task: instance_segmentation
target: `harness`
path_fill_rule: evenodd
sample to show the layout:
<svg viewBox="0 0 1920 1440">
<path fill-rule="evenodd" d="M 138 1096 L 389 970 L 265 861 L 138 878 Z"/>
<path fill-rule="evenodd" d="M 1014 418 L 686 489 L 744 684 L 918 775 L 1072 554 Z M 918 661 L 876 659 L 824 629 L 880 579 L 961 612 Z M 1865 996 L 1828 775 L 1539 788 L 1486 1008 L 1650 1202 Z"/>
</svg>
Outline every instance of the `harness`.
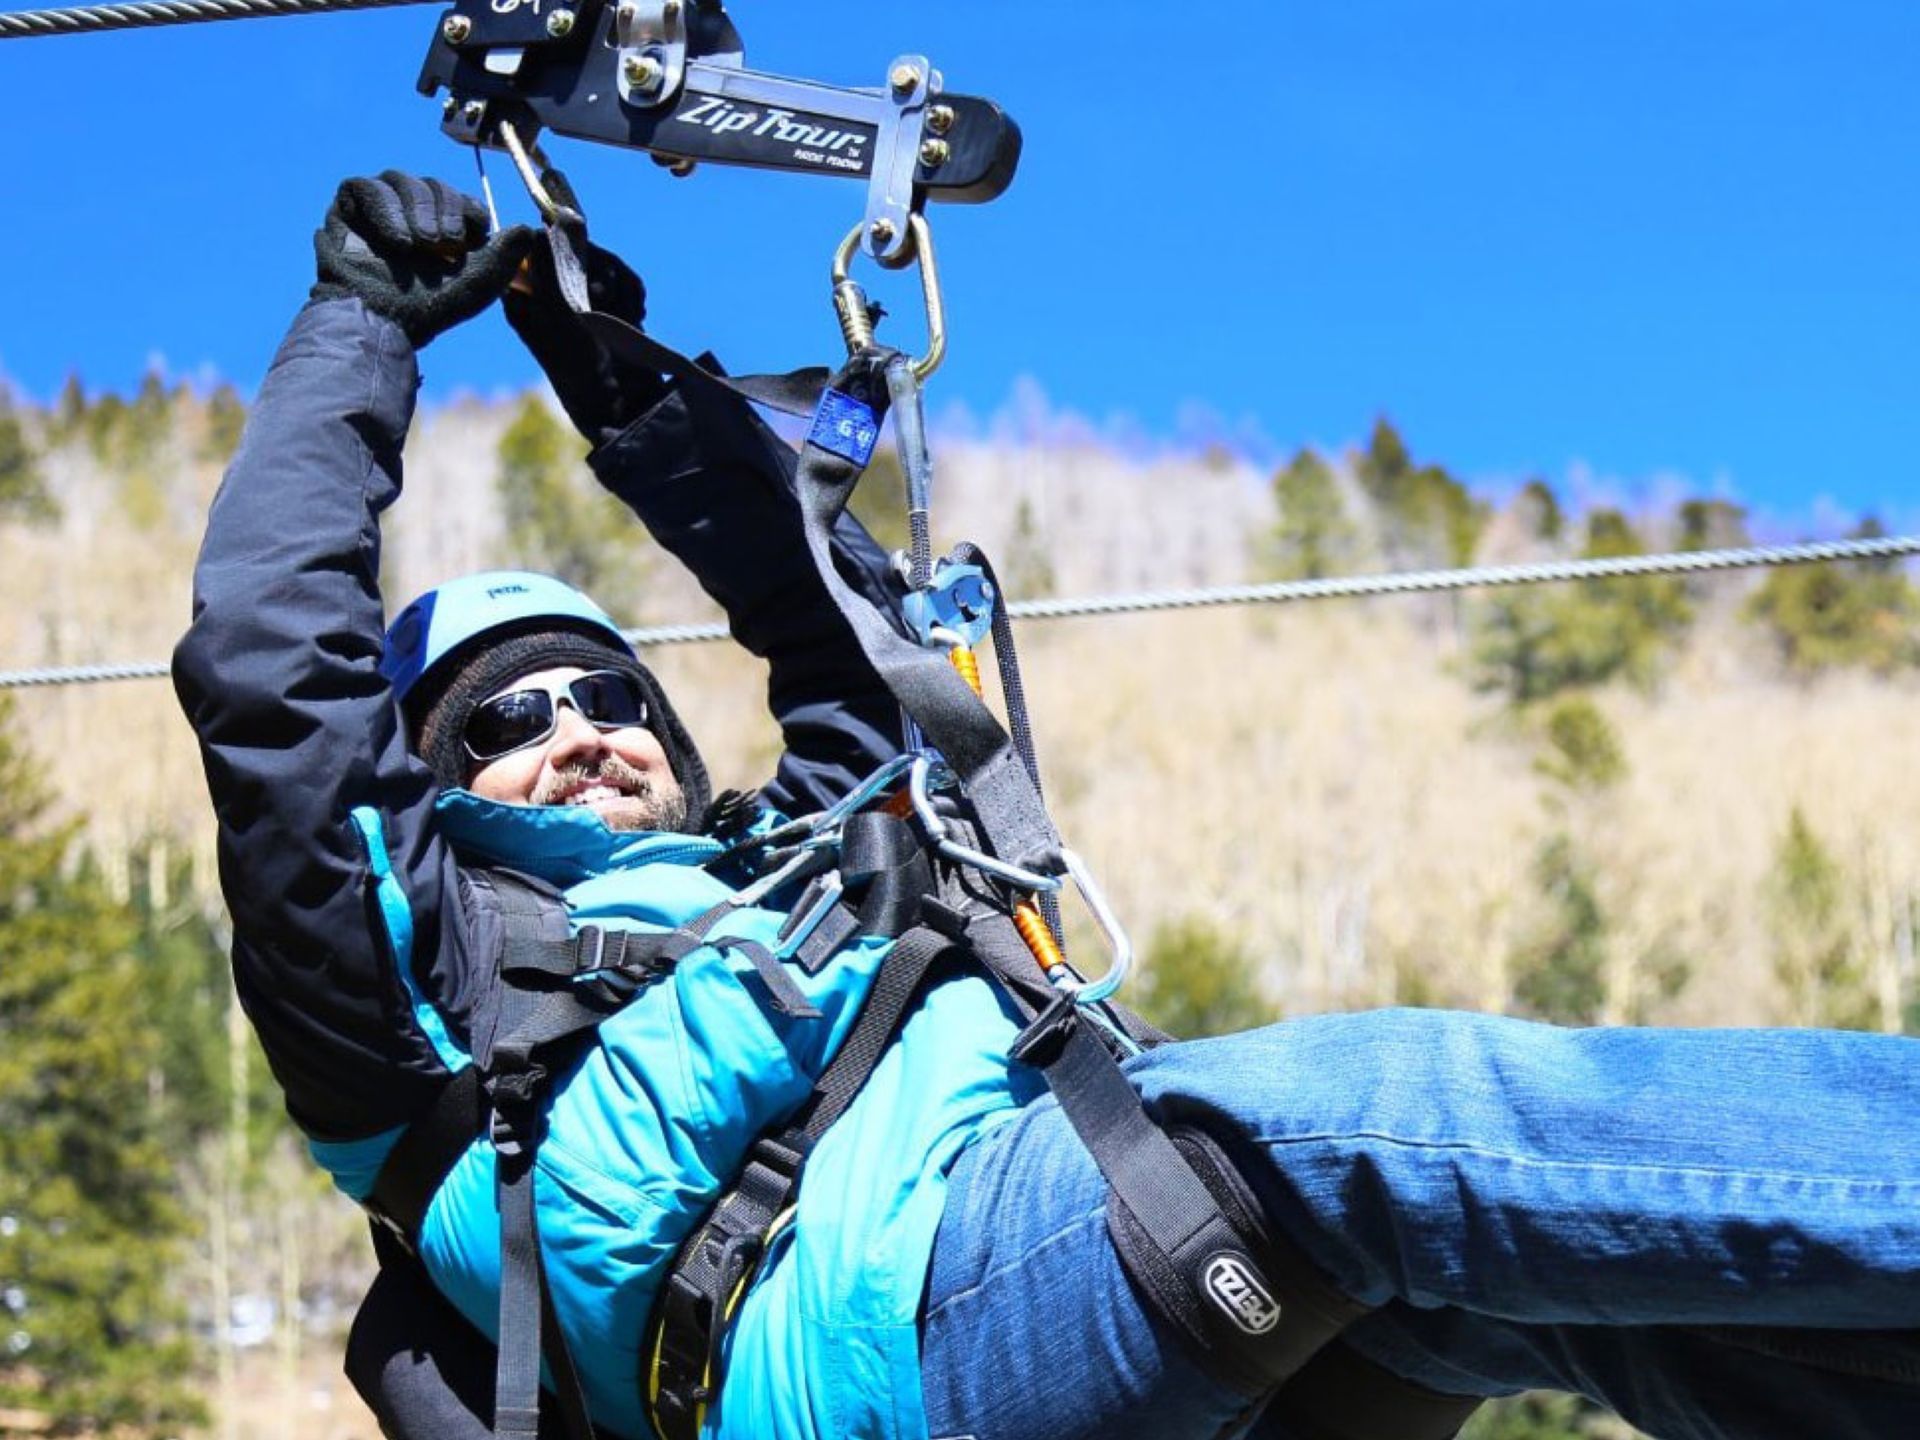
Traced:
<svg viewBox="0 0 1920 1440">
<path fill-rule="evenodd" d="M 1027 1020 L 1011 1057 L 1040 1071 L 1110 1186 L 1109 1231 L 1128 1274 L 1152 1309 L 1207 1371 L 1251 1402 L 1299 1385 L 1307 1399 L 1345 1391 L 1342 1376 L 1366 1362 L 1328 1358 L 1327 1344 L 1365 1312 L 1270 1236 L 1235 1166 L 1216 1138 L 1195 1128 L 1162 1128 L 1121 1072 L 1121 1059 L 1165 1038 L 1103 998 L 1128 950 L 1095 885 L 1055 837 L 1028 758 L 980 701 L 965 671 L 937 651 L 908 640 L 834 574 L 825 536 L 859 471 L 854 461 L 810 440 L 796 479 L 810 550 L 864 651 L 901 702 L 921 742 L 823 815 L 757 842 L 761 879 L 676 931 L 654 934 L 569 929 L 564 904 L 552 887 L 508 871 L 484 872 L 475 885 L 501 917 L 500 1018 L 492 1043 L 406 1134 L 382 1170 L 370 1206 L 398 1237 L 414 1236 L 440 1180 L 479 1135 L 489 1135 L 498 1159 L 502 1262 L 495 1429 L 502 1440 L 532 1440 L 540 1433 L 540 1360 L 546 1359 L 566 1433 L 575 1440 L 591 1435 L 589 1412 L 546 1293 L 531 1182 L 541 1103 L 551 1079 L 608 1016 L 701 945 L 731 907 L 799 892 L 773 948 L 735 940 L 764 984 L 764 1003 L 797 1015 L 808 1005 L 784 967 L 822 965 L 855 933 L 896 936 L 850 1033 L 796 1115 L 752 1145 L 739 1174 L 682 1246 L 657 1297 L 642 1342 L 645 1408 L 661 1440 L 696 1440 L 723 1381 L 727 1331 L 770 1243 L 787 1221 L 811 1148 L 854 1100 L 925 989 L 946 973 L 987 973 Z M 1101 982 L 1085 983 L 1069 967 L 1032 893 L 1056 894 L 1070 877 L 1115 941 L 1116 961 Z M 1467 1403 L 1450 1400 L 1415 1416 L 1400 1406 L 1388 1431 L 1338 1429 L 1342 1405 L 1332 1405 L 1320 1435 L 1451 1436 Z M 842 404 L 870 406 L 896 356 L 860 354 L 833 382 Z M 978 626 L 993 619 L 967 611 L 949 574 L 944 593 L 921 592 L 923 613 Z M 977 552 L 978 593 L 997 593 Z M 1427 1393 L 1402 1385 L 1408 1406 Z"/>
<path fill-rule="evenodd" d="M 858 1094 L 927 985 L 947 971 L 987 973 L 1026 1019 L 1010 1057 L 1039 1071 L 1109 1185 L 1108 1230 L 1131 1281 L 1200 1367 L 1255 1405 L 1298 1389 L 1320 1440 L 1446 1439 L 1474 1405 L 1398 1382 L 1374 1387 L 1382 1408 L 1363 1429 L 1347 1428 L 1340 1393 L 1367 1362 L 1332 1342 L 1365 1312 L 1273 1237 L 1220 1139 L 1194 1127 L 1163 1127 L 1145 1110 L 1120 1062 L 1163 1038 L 1110 1002 L 1131 961 L 1131 945 L 1085 865 L 1062 843 L 1042 798 L 1005 606 L 986 559 L 968 546 L 934 563 L 928 519 L 930 480 L 919 389 L 945 344 L 931 237 L 916 209 L 906 261 L 920 266 L 932 345 L 919 361 L 877 345 L 866 296 L 846 272 L 863 231 L 851 234 L 834 259 L 834 297 L 849 358 L 836 375 L 727 378 L 590 306 L 572 239 L 580 220 L 574 211 L 548 216 L 560 287 L 599 341 L 631 363 L 812 417 L 793 481 L 815 575 L 906 717 L 908 749 L 825 813 L 761 839 L 760 876 L 728 903 L 674 932 L 638 936 L 569 929 L 560 897 L 526 877 L 491 874 L 504 927 L 498 1037 L 391 1153 L 370 1204 L 399 1236 L 413 1235 L 442 1176 L 482 1132 L 498 1154 L 502 1262 L 495 1432 L 503 1440 L 535 1440 L 540 1428 L 540 1361 L 545 1354 L 569 1440 L 587 1440 L 592 1426 L 543 1278 L 531 1179 L 541 1100 L 550 1077 L 606 1017 L 703 943 L 722 913 L 803 886 L 773 949 L 741 943 L 773 1006 L 798 1014 L 807 1003 L 782 967 L 822 964 L 855 933 L 896 936 L 851 1032 L 798 1112 L 776 1132 L 757 1137 L 739 1173 L 677 1253 L 647 1322 L 642 1351 L 646 1411 L 661 1440 L 696 1440 L 723 1382 L 727 1331 L 770 1243 L 788 1221 L 810 1150 Z M 831 557 L 830 532 L 866 465 L 890 407 L 908 486 L 907 633 L 843 581 Z M 1066 961 L 1056 900 L 1069 886 L 1080 894 L 1113 950 L 1106 973 L 1088 982 Z M 982 703 L 973 646 L 993 633 L 1011 730 Z"/>
</svg>

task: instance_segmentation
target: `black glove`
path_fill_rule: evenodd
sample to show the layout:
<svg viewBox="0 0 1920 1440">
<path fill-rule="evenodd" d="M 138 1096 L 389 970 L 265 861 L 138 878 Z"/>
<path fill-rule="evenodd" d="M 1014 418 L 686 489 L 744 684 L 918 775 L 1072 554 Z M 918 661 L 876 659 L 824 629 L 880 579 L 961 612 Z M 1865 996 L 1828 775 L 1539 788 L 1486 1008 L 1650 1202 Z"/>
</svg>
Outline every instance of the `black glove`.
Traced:
<svg viewBox="0 0 1920 1440">
<path fill-rule="evenodd" d="M 596 446 L 608 442 L 666 395 L 668 386 L 659 374 L 614 357 L 580 320 L 562 295 L 549 236 L 543 232 L 534 240 L 524 284 L 508 291 L 502 303 L 507 319 L 547 375 L 560 402 L 581 434 Z M 567 227 L 568 239 L 586 277 L 591 308 L 639 327 L 645 316 L 645 287 L 639 276 L 616 255 L 587 241 L 583 223 Z M 549 169 L 541 178 L 554 198 L 577 213 L 579 207 L 563 174 Z"/>
<path fill-rule="evenodd" d="M 416 348 L 485 309 L 509 284 L 533 244 L 534 232 L 520 225 L 488 237 L 488 214 L 478 202 L 442 182 L 387 170 L 378 177 L 343 181 L 315 239 L 318 280 L 311 293 L 313 299 L 358 297 L 367 308 L 398 323 Z"/>
</svg>

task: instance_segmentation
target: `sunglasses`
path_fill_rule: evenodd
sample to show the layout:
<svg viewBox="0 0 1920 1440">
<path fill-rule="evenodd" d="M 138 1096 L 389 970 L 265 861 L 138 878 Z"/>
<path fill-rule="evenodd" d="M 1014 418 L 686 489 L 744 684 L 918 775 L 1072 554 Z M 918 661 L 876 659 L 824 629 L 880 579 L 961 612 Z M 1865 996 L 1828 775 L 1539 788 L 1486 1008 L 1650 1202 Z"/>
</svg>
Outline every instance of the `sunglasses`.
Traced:
<svg viewBox="0 0 1920 1440">
<path fill-rule="evenodd" d="M 648 704 L 635 678 L 619 671 L 604 670 L 587 673 L 565 682 L 517 688 L 492 697 L 476 707 L 465 728 L 463 742 L 470 759 L 482 765 L 546 740 L 557 728 L 560 704 L 570 704 L 582 718 L 601 731 L 646 725 L 649 717 Z"/>
</svg>

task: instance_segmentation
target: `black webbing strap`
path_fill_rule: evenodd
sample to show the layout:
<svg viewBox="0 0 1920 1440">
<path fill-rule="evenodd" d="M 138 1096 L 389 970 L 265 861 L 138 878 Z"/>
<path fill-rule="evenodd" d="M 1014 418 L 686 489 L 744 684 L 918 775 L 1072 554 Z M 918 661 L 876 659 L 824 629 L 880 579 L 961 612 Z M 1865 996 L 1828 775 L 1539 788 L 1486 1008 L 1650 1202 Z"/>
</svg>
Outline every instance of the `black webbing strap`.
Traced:
<svg viewBox="0 0 1920 1440">
<path fill-rule="evenodd" d="M 942 655 L 902 638 L 888 618 L 845 583 L 831 559 L 830 532 L 863 468 L 809 440 L 804 444 L 795 478 L 809 551 L 824 585 L 853 630 L 865 656 L 928 739 L 961 778 L 997 854 L 1020 866 L 1057 872 L 1060 842 L 1026 767 L 1003 728 Z M 691 360 L 618 317 L 591 309 L 586 277 L 568 231 L 571 219 L 563 218 L 548 226 L 558 281 L 564 298 L 593 337 L 625 363 L 673 376 L 685 383 L 719 387 L 755 402 L 801 416 L 812 415 L 825 390 L 836 390 L 881 416 L 886 406 L 885 353 L 876 351 L 853 357 L 830 381 L 822 369 L 799 370 L 783 376 L 727 377 L 713 365 Z"/>
<path fill-rule="evenodd" d="M 942 654 L 902 638 L 889 619 L 842 580 L 831 554 L 831 531 L 863 468 L 807 439 L 795 476 L 806 541 L 821 581 L 854 632 L 863 653 L 933 747 L 959 775 L 997 855 L 1020 866 L 1057 874 L 1061 843 L 1030 774 L 1007 733 Z M 811 416 L 826 390 L 839 391 L 880 416 L 886 408 L 885 352 L 873 351 L 853 357 L 830 380 L 823 369 L 798 370 L 782 376 L 727 377 L 715 365 L 689 359 L 618 317 L 591 309 L 585 275 L 563 219 L 548 226 L 561 294 L 594 338 L 627 364 L 672 375 L 685 383 L 719 387 L 755 402 L 796 415 Z"/>
<path fill-rule="evenodd" d="M 843 826 L 837 864 L 831 872 L 814 876 L 789 911 L 776 939 L 782 956 L 798 964 L 809 975 L 817 974 L 846 944 L 860 936 L 895 938 L 920 922 L 922 901 L 936 886 L 924 846 L 904 820 L 883 811 L 864 811 L 849 817 Z"/>
<path fill-rule="evenodd" d="M 674 933 L 614 936 L 589 927 L 563 940 L 553 935 L 554 915 L 503 907 L 506 936 L 501 966 L 503 981 L 501 1039 L 487 1059 L 485 1083 L 492 1105 L 491 1133 L 496 1157 L 496 1201 L 501 1221 L 501 1268 L 495 1427 L 498 1440 L 538 1440 L 541 1356 L 549 1362 L 570 1440 L 589 1440 L 591 1423 L 582 1387 L 554 1314 L 540 1243 L 534 1181 L 534 1158 L 540 1136 L 540 1104 L 555 1061 L 629 999 L 641 983 L 704 942 L 707 931 L 730 908 L 722 903 Z"/>
<path fill-rule="evenodd" d="M 554 1066 L 651 978 L 666 972 L 695 947 L 729 907 L 718 905 L 679 930 L 661 933 L 606 931 L 589 926 L 569 936 L 567 911 L 558 896 L 507 871 L 488 872 L 504 936 L 498 963 L 500 1019 L 490 1052 L 448 1080 L 429 1112 L 412 1123 L 382 1167 L 367 1207 L 387 1231 L 411 1247 L 440 1183 L 478 1137 L 490 1133 L 496 1157 L 496 1201 L 501 1221 L 501 1275 L 494 1429 L 500 1440 L 537 1440 L 542 1358 L 551 1372 L 561 1420 L 571 1440 L 590 1440 L 593 1430 L 583 1388 L 554 1312 L 539 1241 L 534 1181 L 541 1101 Z"/>
<path fill-rule="evenodd" d="M 840 875 L 848 894 L 858 898 L 857 928 L 861 934 L 899 937 L 919 922 L 922 900 L 935 889 L 934 875 L 923 845 L 903 820 L 883 811 L 866 811 L 850 816 L 843 827 L 839 863 Z"/>
<path fill-rule="evenodd" d="M 965 954 L 953 941 L 929 929 L 916 928 L 901 936 L 884 958 L 856 1022 L 822 1075 L 794 1127 L 808 1150 L 845 1111 L 864 1084 L 901 1027 L 912 1004 L 923 991 L 930 975 L 944 962 L 959 963 Z"/>
<path fill-rule="evenodd" d="M 1336 1340 L 1317 1354 L 1281 1388 L 1267 1412 L 1298 1440 L 1452 1440 L 1483 1402 L 1481 1397 L 1452 1395 L 1430 1389 L 1396 1375 L 1365 1359 L 1343 1340 Z"/>
<path fill-rule="evenodd" d="M 725 375 L 710 355 L 697 360 L 686 357 L 619 318 L 599 312 L 589 311 L 581 313 L 581 322 L 609 351 L 627 363 L 671 376 L 685 384 L 712 386 L 724 389 L 753 402 L 799 417 L 811 417 L 828 382 L 829 373 L 825 367 L 806 367 L 782 374 Z"/>
<path fill-rule="evenodd" d="M 954 942 L 928 929 L 908 930 L 885 957 L 857 1019 L 804 1106 L 785 1130 L 755 1142 L 740 1176 L 681 1247 L 652 1310 L 643 1349 L 643 1389 L 647 1412 L 662 1440 L 695 1440 L 724 1377 L 724 1344 L 735 1306 L 763 1254 L 768 1234 L 797 1191 L 807 1154 L 857 1096 L 935 970 L 964 954 Z"/>
<path fill-rule="evenodd" d="M 809 439 L 802 449 L 795 476 L 805 539 L 819 579 L 847 622 L 864 655 L 933 748 L 957 774 L 996 855 L 1014 864 L 1052 874 L 1060 870 L 1060 839 L 1025 766 L 1000 723 L 942 653 L 904 638 L 882 612 L 848 585 L 837 571 L 831 552 L 831 530 L 860 475 L 861 467 Z M 884 405 L 883 354 L 857 355 L 833 377 L 830 387 L 880 413 Z"/>
<path fill-rule="evenodd" d="M 537 1440 L 540 1410 L 540 1365 L 551 1304 L 540 1254 L 535 1198 L 533 1152 L 537 1140 L 535 1107 L 530 1098 L 515 1104 L 497 1084 L 494 1088 L 494 1144 L 497 1158 L 496 1203 L 500 1218 L 501 1260 L 494 1427 L 496 1440 Z M 584 1394 L 563 1403 L 563 1410 L 586 1414 Z M 571 1440 L 586 1440 L 591 1430 L 570 1432 Z M 556 1385 L 565 1385 L 565 1378 L 556 1374 Z"/>
<path fill-rule="evenodd" d="M 412 1246 L 432 1199 L 446 1175 L 486 1127 L 489 1105 L 478 1069 L 470 1065 L 453 1076 L 442 1088 L 431 1110 L 411 1123 L 383 1164 L 366 1207 L 381 1225 Z"/>
<path fill-rule="evenodd" d="M 1051 873 L 1059 871 L 1060 841 L 1027 766 L 998 720 L 940 653 L 902 638 L 891 620 L 845 582 L 832 559 L 831 532 L 863 468 L 809 440 L 802 449 L 795 480 L 806 542 L 821 582 L 851 628 L 863 654 L 930 743 L 959 776 L 996 853 L 1015 864 Z M 670 374 L 685 382 L 719 387 L 756 402 L 797 415 L 811 415 L 827 389 L 849 395 L 879 415 L 885 411 L 884 353 L 857 356 L 829 380 L 824 370 L 809 369 L 778 376 L 727 377 L 711 366 L 685 357 L 617 317 L 586 310 L 580 318 L 594 336 L 626 362 Z"/>
<path fill-rule="evenodd" d="M 759 404 L 805 418 L 812 413 L 827 382 L 828 372 L 824 367 L 810 367 L 780 375 L 725 376 L 711 359 L 691 360 L 618 317 L 592 309 L 589 283 L 572 237 L 576 229 L 584 241 L 584 223 L 577 211 L 569 210 L 547 225 L 556 279 L 562 297 L 592 335 L 614 356 L 637 368 L 670 375 L 687 384 L 718 386 Z"/>
<path fill-rule="evenodd" d="M 1161 1319 L 1181 1335 L 1202 1368 L 1251 1399 L 1270 1392 L 1299 1370 L 1316 1351 L 1367 1310 L 1322 1279 L 1304 1259 L 1241 1234 L 1174 1140 L 1151 1119 L 1122 1070 L 1070 996 L 1061 993 L 1022 1034 L 1013 1057 L 1040 1069 L 1069 1120 L 1109 1184 L 1108 1227 L 1125 1267 Z"/>
<path fill-rule="evenodd" d="M 743 956 L 752 967 L 761 990 L 764 1002 L 778 1013 L 791 1018 L 820 1019 L 823 1013 L 808 1000 L 793 978 L 767 947 L 756 941 L 733 939 L 718 942 L 723 948 Z"/>
</svg>

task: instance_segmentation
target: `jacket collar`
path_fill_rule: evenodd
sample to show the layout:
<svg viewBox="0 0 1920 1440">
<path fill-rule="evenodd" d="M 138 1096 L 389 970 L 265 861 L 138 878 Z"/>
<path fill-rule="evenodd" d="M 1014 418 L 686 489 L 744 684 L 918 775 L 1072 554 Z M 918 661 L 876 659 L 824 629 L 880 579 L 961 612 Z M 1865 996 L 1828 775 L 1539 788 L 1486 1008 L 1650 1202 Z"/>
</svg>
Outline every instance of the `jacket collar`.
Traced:
<svg viewBox="0 0 1920 1440">
<path fill-rule="evenodd" d="M 723 848 L 715 840 L 672 832 L 611 830 L 594 811 L 581 807 L 521 805 L 483 798 L 463 788 L 443 790 L 435 802 L 440 831 L 464 862 L 509 867 L 564 886 L 598 874 L 646 863 L 700 863 Z"/>
</svg>

